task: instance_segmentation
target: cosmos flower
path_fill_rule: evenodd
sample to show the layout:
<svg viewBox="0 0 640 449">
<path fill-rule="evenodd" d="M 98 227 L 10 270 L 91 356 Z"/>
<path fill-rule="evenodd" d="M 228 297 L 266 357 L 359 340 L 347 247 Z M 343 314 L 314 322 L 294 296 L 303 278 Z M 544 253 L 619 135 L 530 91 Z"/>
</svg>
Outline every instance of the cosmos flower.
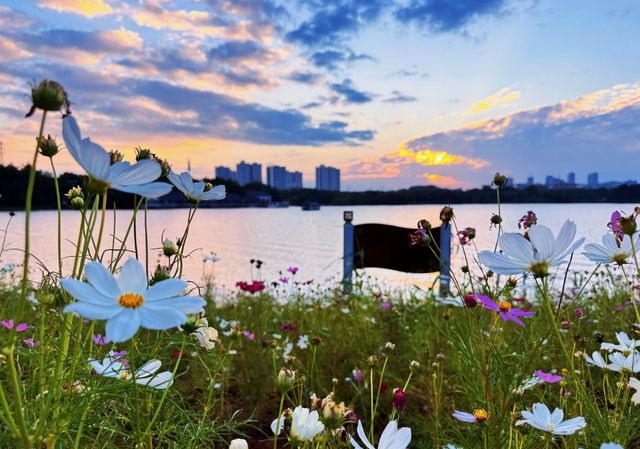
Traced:
<svg viewBox="0 0 640 449">
<path fill-rule="evenodd" d="M 605 342 L 601 343 L 601 350 L 606 350 L 610 352 L 617 351 L 627 354 L 633 351 L 640 346 L 640 340 L 630 339 L 625 332 L 616 332 L 616 339 L 618 340 L 618 344 Z"/>
<path fill-rule="evenodd" d="M 223 200 L 226 196 L 225 185 L 220 185 L 213 187 L 210 183 L 206 183 L 202 181 L 194 182 L 189 172 L 184 172 L 179 175 L 176 174 L 172 171 L 170 171 L 167 177 L 172 184 L 185 195 L 188 200 L 195 202 L 214 200 Z"/>
<path fill-rule="evenodd" d="M 537 377 L 546 383 L 555 383 L 559 382 L 563 380 L 563 376 L 559 375 L 556 375 L 552 373 L 547 373 L 540 370 L 535 370 L 534 373 Z"/>
<path fill-rule="evenodd" d="M 64 289 L 78 301 L 64 307 L 64 312 L 73 312 L 91 320 L 106 320 L 106 338 L 114 342 L 126 341 L 134 335 L 140 327 L 155 330 L 164 330 L 182 325 L 187 319 L 186 313 L 202 313 L 205 302 L 201 297 L 181 296 L 187 285 L 185 281 L 173 278 L 161 281 L 148 288 L 145 270 L 141 263 L 132 257 L 122 266 L 118 279 L 99 263 L 94 261 L 86 265 L 85 273 L 88 283 L 72 279 L 62 279 L 61 283 Z"/>
<path fill-rule="evenodd" d="M 521 412 L 523 419 L 516 421 L 516 426 L 527 424 L 537 429 L 557 435 L 570 435 L 587 426 L 584 417 L 579 416 L 563 422 L 564 414 L 562 410 L 556 407 L 552 414 L 545 404 L 537 403 L 533 403 L 532 411 L 526 410 Z"/>
<path fill-rule="evenodd" d="M 16 332 L 22 332 L 28 329 L 28 327 L 29 327 L 27 323 L 22 323 L 15 325 L 14 320 L 12 319 L 7 320 L 9 321 L 5 320 L 0 321 L 0 325 L 1 325 L 7 329 L 11 330 L 15 327 Z"/>
<path fill-rule="evenodd" d="M 70 154 L 89 175 L 88 190 L 96 194 L 104 193 L 109 188 L 142 196 L 146 198 L 154 198 L 162 196 L 170 192 L 172 187 L 168 184 L 161 182 L 154 182 L 161 174 L 162 170 L 160 164 L 153 160 L 141 160 L 133 165 L 127 162 L 116 162 L 112 165 L 110 154 L 100 146 L 94 143 L 88 138 L 82 139 L 79 127 L 74 117 L 68 114 L 63 120 L 63 136 L 65 144 Z"/>
<path fill-rule="evenodd" d="M 624 447 L 619 444 L 611 442 L 607 443 L 602 443 L 602 446 L 601 444 L 600 449 L 624 449 Z"/>
<path fill-rule="evenodd" d="M 235 439 L 231 441 L 229 445 L 229 449 L 249 449 L 248 442 L 244 439 Z"/>
<path fill-rule="evenodd" d="M 406 449 L 411 441 L 411 429 L 407 427 L 398 428 L 397 421 L 393 420 L 388 423 L 380 437 L 377 449 Z M 357 432 L 360 439 L 367 449 L 376 449 L 366 436 L 361 421 L 358 421 Z M 362 448 L 351 435 L 349 439 L 351 445 L 356 449 L 362 449 Z"/>
<path fill-rule="evenodd" d="M 567 256 L 576 250 L 583 243 L 584 237 L 573 243 L 576 232 L 576 226 L 572 221 L 567 220 L 555 238 L 550 229 L 541 225 L 533 225 L 528 231 L 529 240 L 519 233 L 506 233 L 499 237 L 500 247 L 503 253 L 494 253 L 490 251 L 484 251 L 479 254 L 479 261 L 496 273 L 508 275 L 530 272 L 539 278 L 547 276 L 550 268 L 562 264 Z"/>
<path fill-rule="evenodd" d="M 108 344 L 112 342 L 107 338 L 100 334 L 92 335 L 92 339 L 94 343 L 98 346 L 103 346 Z"/>
<path fill-rule="evenodd" d="M 111 352 L 101 362 L 92 358 L 88 360 L 90 365 L 96 373 L 105 377 L 113 378 L 117 378 L 121 380 L 129 380 L 134 379 L 136 383 L 158 389 L 165 389 L 172 385 L 173 381 L 171 372 L 166 371 L 155 374 L 160 369 L 161 363 L 159 360 L 151 360 L 145 363 L 141 366 L 132 374 L 129 368 L 128 360 Z"/>
<path fill-rule="evenodd" d="M 488 297 L 480 294 L 476 294 L 476 298 L 481 302 L 484 307 L 496 312 L 498 312 L 503 321 L 510 320 L 524 328 L 524 324 L 519 317 L 530 317 L 535 315 L 535 312 L 528 312 L 512 307 L 510 302 L 502 301 L 496 303 Z"/>
<path fill-rule="evenodd" d="M 590 260 L 596 263 L 605 264 L 610 264 L 614 263 L 618 265 L 626 264 L 633 255 L 633 250 L 639 250 L 639 239 L 634 237 L 634 241 L 632 246 L 631 236 L 624 235 L 620 241 L 615 234 L 605 234 L 602 238 L 602 244 L 592 243 L 585 245 L 585 252 L 582 253 Z"/>
<path fill-rule="evenodd" d="M 480 408 L 475 410 L 471 413 L 455 410 L 452 416 L 458 420 L 464 422 L 473 423 L 478 422 L 482 422 L 486 421 L 489 417 L 488 412 L 484 409 Z"/>
<path fill-rule="evenodd" d="M 302 442 L 312 440 L 324 430 L 324 425 L 319 419 L 318 410 L 311 411 L 307 408 L 298 405 L 291 414 L 291 424 L 290 439 L 296 442 Z M 271 428 L 273 433 L 277 435 L 281 433 L 284 426 L 284 422 L 286 417 L 284 414 L 272 421 Z"/>
<path fill-rule="evenodd" d="M 294 275 L 299 271 L 298 267 L 292 266 L 291 266 L 286 270 L 293 275 Z"/>
<path fill-rule="evenodd" d="M 261 281 L 255 280 L 250 283 L 244 281 L 240 281 L 236 282 L 236 286 L 240 288 L 240 290 L 247 292 L 252 294 L 257 293 L 265 289 L 266 285 Z"/>
<path fill-rule="evenodd" d="M 633 389 L 636 390 L 634 393 L 631 397 L 631 401 L 636 405 L 640 404 L 640 380 L 634 377 L 630 377 L 628 382 L 628 386 Z"/>
</svg>

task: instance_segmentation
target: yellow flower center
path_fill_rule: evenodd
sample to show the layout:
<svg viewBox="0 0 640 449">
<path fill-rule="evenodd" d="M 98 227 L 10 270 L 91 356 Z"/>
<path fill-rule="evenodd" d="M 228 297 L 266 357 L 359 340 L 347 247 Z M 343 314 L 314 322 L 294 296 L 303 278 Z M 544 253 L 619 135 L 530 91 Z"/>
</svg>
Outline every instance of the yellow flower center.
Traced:
<svg viewBox="0 0 640 449">
<path fill-rule="evenodd" d="M 612 256 L 612 261 L 619 265 L 622 265 L 627 263 L 627 254 L 625 253 L 619 253 Z"/>
<path fill-rule="evenodd" d="M 118 303 L 122 306 L 126 308 L 136 309 L 141 306 L 144 302 L 143 296 L 137 293 L 123 293 L 118 298 Z"/>
<path fill-rule="evenodd" d="M 121 380 L 128 380 L 130 376 L 130 372 L 127 370 L 124 370 L 120 376 Z"/>
<path fill-rule="evenodd" d="M 510 303 L 506 301 L 500 301 L 498 305 L 499 308 L 501 312 L 508 312 L 510 311 L 512 307 Z"/>
<path fill-rule="evenodd" d="M 488 412 L 484 409 L 477 409 L 473 411 L 473 415 L 479 423 L 487 420 L 489 416 Z"/>
<path fill-rule="evenodd" d="M 547 276 L 548 274 L 548 264 L 545 262 L 539 262 L 532 264 L 529 268 L 530 270 L 533 274 L 535 278 L 543 278 Z"/>
</svg>

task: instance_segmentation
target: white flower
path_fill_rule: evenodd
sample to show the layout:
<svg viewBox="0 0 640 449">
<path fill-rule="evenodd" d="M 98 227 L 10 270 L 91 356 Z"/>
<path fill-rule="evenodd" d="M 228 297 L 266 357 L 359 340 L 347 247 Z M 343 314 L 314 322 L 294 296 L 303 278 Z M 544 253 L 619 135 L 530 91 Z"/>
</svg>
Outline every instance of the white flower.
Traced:
<svg viewBox="0 0 640 449">
<path fill-rule="evenodd" d="M 215 344 L 218 338 L 218 331 L 214 328 L 203 325 L 205 326 L 198 327 L 194 333 L 200 346 L 208 350 L 215 348 Z"/>
<path fill-rule="evenodd" d="M 221 260 L 221 258 L 216 254 L 211 254 L 209 255 L 204 255 L 203 258 L 203 262 L 207 262 L 209 261 L 213 263 L 215 263 Z"/>
<path fill-rule="evenodd" d="M 61 283 L 64 289 L 78 301 L 64 307 L 64 312 L 74 312 L 86 318 L 96 320 L 106 320 L 106 337 L 113 342 L 125 341 L 131 338 L 141 327 L 154 330 L 164 330 L 182 325 L 187 319 L 186 313 L 202 313 L 205 302 L 201 297 L 180 296 L 187 286 L 185 281 L 173 278 L 161 281 L 148 288 L 145 270 L 141 263 L 132 257 L 123 266 L 117 279 L 97 261 L 86 264 L 85 273 L 88 283 L 72 279 L 62 279 Z"/>
<path fill-rule="evenodd" d="M 556 238 L 550 229 L 541 225 L 533 225 L 528 231 L 529 240 L 519 233 L 504 233 L 499 239 L 500 246 L 502 253 L 494 253 L 490 251 L 484 251 L 479 254 L 479 261 L 498 274 L 512 275 L 531 271 L 537 277 L 547 276 L 549 268 L 563 263 L 565 258 L 579 247 L 585 239 L 582 238 L 572 244 L 576 231 L 576 225 L 571 221 L 567 220 L 562 227 Z"/>
<path fill-rule="evenodd" d="M 309 339 L 308 335 L 301 335 L 298 340 L 297 344 L 296 345 L 298 348 L 303 350 L 307 348 L 309 343 Z"/>
<path fill-rule="evenodd" d="M 616 338 L 619 344 L 609 343 L 605 342 L 601 343 L 601 350 L 606 350 L 610 352 L 617 351 L 627 354 L 633 351 L 640 346 L 640 340 L 630 339 L 625 332 L 616 332 Z"/>
<path fill-rule="evenodd" d="M 544 383 L 544 380 L 536 376 L 532 376 L 522 381 L 520 385 L 511 391 L 515 394 L 523 395 L 525 391 L 526 391 L 536 386 Z"/>
<path fill-rule="evenodd" d="M 630 377 L 628 383 L 629 387 L 637 391 L 632 395 L 631 399 L 632 403 L 636 405 L 640 404 L 640 380 L 634 377 Z"/>
<path fill-rule="evenodd" d="M 172 184 L 177 188 L 190 200 L 195 202 L 211 200 L 223 200 L 226 196 L 225 185 L 220 185 L 213 187 L 209 184 L 202 181 L 194 182 L 189 172 L 184 172 L 178 175 L 171 171 L 167 177 Z"/>
<path fill-rule="evenodd" d="M 602 236 L 602 245 L 596 243 L 592 243 L 585 245 L 585 251 L 583 254 L 591 261 L 602 264 L 606 264 L 615 263 L 619 265 L 625 264 L 633 255 L 633 248 L 637 251 L 639 242 L 638 238 L 634 238 L 633 247 L 630 236 L 624 235 L 619 247 L 617 238 L 614 234 L 610 233 Z"/>
<path fill-rule="evenodd" d="M 248 449 L 249 447 L 247 441 L 244 439 L 235 439 L 230 442 L 229 449 Z"/>
<path fill-rule="evenodd" d="M 155 374 L 160 369 L 161 363 L 159 360 L 150 360 L 138 368 L 134 374 L 131 373 L 127 362 L 121 355 L 115 355 L 111 351 L 109 355 L 100 362 L 94 359 L 89 359 L 89 363 L 96 373 L 103 376 L 111 378 L 117 378 L 121 380 L 129 380 L 134 379 L 136 383 L 158 389 L 165 389 L 172 385 L 173 381 L 171 372 L 166 371 Z"/>
<path fill-rule="evenodd" d="M 100 146 L 94 143 L 88 138 L 82 139 L 79 127 L 74 117 L 68 114 L 63 120 L 63 136 L 66 147 L 71 155 L 87 173 L 90 177 L 89 186 L 93 186 L 97 191 L 92 193 L 102 193 L 108 188 L 139 195 L 148 198 L 153 198 L 165 195 L 171 191 L 171 185 L 161 182 L 152 182 L 161 176 L 162 170 L 160 164 L 154 160 L 141 160 L 132 165 L 127 162 L 117 162 L 111 165 L 111 155 Z"/>
<path fill-rule="evenodd" d="M 588 356 L 590 355 L 585 354 L 585 358 L 588 364 L 591 365 L 599 367 L 605 369 L 607 368 L 607 363 L 599 352 L 593 352 L 592 357 Z"/>
<path fill-rule="evenodd" d="M 516 421 L 517 426 L 528 424 L 533 427 L 543 431 L 549 432 L 555 435 L 570 435 L 582 429 L 586 426 L 585 418 L 580 416 L 563 422 L 564 413 L 560 408 L 555 408 L 552 414 L 545 404 L 538 403 L 534 403 L 531 411 L 525 410 L 521 412 L 524 419 Z"/>
<path fill-rule="evenodd" d="M 624 447 L 616 443 L 610 442 L 608 443 L 602 443 L 602 446 L 601 444 L 600 449 L 624 449 Z"/>
<path fill-rule="evenodd" d="M 609 364 L 607 367 L 608 370 L 619 372 L 631 372 L 636 373 L 640 371 L 640 352 L 634 351 L 627 355 L 617 352 L 613 353 L 609 355 Z"/>
<path fill-rule="evenodd" d="M 298 405 L 291 414 L 291 421 L 292 419 L 290 438 L 298 442 L 301 442 L 311 440 L 314 438 L 324 430 L 324 426 L 319 419 L 319 415 L 317 411 L 311 411 L 307 408 Z M 285 415 L 283 414 L 280 418 L 276 418 L 271 425 L 271 429 L 275 435 L 279 435 L 284 427 Z"/>
<path fill-rule="evenodd" d="M 397 421 L 390 421 L 385 428 L 380 438 L 378 445 L 378 449 L 406 449 L 411 440 L 411 428 L 405 427 L 398 429 Z M 376 449 L 367 438 L 362 425 L 362 421 L 358 421 L 357 432 L 360 439 L 367 449 Z M 356 449 L 363 449 L 350 435 L 349 439 L 352 446 Z"/>
</svg>

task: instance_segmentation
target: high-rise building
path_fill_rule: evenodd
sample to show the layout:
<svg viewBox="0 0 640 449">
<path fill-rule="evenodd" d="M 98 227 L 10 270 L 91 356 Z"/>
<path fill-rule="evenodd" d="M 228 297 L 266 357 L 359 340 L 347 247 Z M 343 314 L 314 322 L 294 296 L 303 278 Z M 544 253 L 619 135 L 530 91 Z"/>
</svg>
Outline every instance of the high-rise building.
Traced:
<svg viewBox="0 0 640 449">
<path fill-rule="evenodd" d="M 261 174 L 262 172 L 262 168 L 261 164 L 257 163 L 252 164 L 242 161 L 236 165 L 236 170 L 237 182 L 242 186 L 246 185 L 250 183 L 262 183 L 262 178 Z"/>
<path fill-rule="evenodd" d="M 530 186 L 534 185 L 534 178 L 533 176 L 529 176 L 527 179 L 527 185 Z"/>
<path fill-rule="evenodd" d="M 576 184 L 575 179 L 575 174 L 574 172 L 570 172 L 567 177 L 567 183 L 571 185 L 575 185 Z"/>
<path fill-rule="evenodd" d="M 588 187 L 593 188 L 597 187 L 599 183 L 598 180 L 598 174 L 599 173 L 596 172 L 588 174 L 587 179 L 587 183 Z"/>
<path fill-rule="evenodd" d="M 236 173 L 233 171 L 228 167 L 222 166 L 217 166 L 219 167 L 215 167 L 215 176 L 217 179 L 236 180 Z"/>
<path fill-rule="evenodd" d="M 302 173 L 298 171 L 294 172 L 289 172 L 285 167 L 279 166 L 269 166 L 267 169 L 267 184 L 271 187 L 280 190 L 302 189 Z"/>
<path fill-rule="evenodd" d="M 318 166 L 320 167 L 316 167 L 316 189 L 319 190 L 340 191 L 340 170 L 335 168 L 322 165 Z"/>
</svg>

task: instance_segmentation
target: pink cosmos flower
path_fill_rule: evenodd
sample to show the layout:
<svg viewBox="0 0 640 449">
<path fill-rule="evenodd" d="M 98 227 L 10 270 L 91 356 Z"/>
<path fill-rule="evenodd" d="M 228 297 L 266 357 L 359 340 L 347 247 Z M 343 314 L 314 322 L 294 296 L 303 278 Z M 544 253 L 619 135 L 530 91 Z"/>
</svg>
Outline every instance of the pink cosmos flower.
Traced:
<svg viewBox="0 0 640 449">
<path fill-rule="evenodd" d="M 4 327 L 8 329 L 13 329 L 15 324 L 13 319 L 7 320 L 9 321 L 4 320 L 0 321 L 0 324 Z M 16 332 L 22 332 L 28 328 L 29 327 L 27 323 L 19 323 L 15 328 Z"/>
<path fill-rule="evenodd" d="M 112 341 L 100 334 L 92 335 L 92 339 L 94 343 L 98 346 L 103 346 L 108 344 Z"/>
<path fill-rule="evenodd" d="M 251 341 L 253 341 L 255 338 L 255 334 L 250 332 L 251 331 L 246 330 L 244 332 L 243 330 L 243 335 L 248 339 Z"/>
<path fill-rule="evenodd" d="M 481 302 L 484 307 L 498 313 L 503 320 L 504 321 L 510 320 L 524 328 L 524 324 L 519 317 L 530 317 L 535 315 L 535 312 L 529 312 L 514 308 L 512 306 L 508 301 L 501 301 L 496 303 L 488 297 L 480 294 L 476 294 L 476 298 Z"/>
<path fill-rule="evenodd" d="M 284 277 L 280 277 L 279 280 L 282 283 L 288 283 L 290 278 L 282 276 Z"/>
<path fill-rule="evenodd" d="M 243 291 L 251 293 L 251 294 L 259 292 L 265 289 L 266 285 L 261 281 L 255 280 L 250 283 L 244 281 L 240 281 L 236 282 L 236 286 L 240 288 Z"/>
<path fill-rule="evenodd" d="M 412 246 L 421 245 L 427 244 L 429 241 L 429 237 L 427 233 L 424 229 L 420 228 L 418 228 L 418 229 L 409 235 L 410 243 Z"/>
<path fill-rule="evenodd" d="M 393 394 L 392 405 L 393 409 L 399 412 L 403 411 L 405 409 L 406 401 L 406 395 L 401 388 L 395 388 Z"/>
<path fill-rule="evenodd" d="M 28 338 L 22 340 L 25 345 L 32 348 L 39 344 L 39 342 L 34 340 L 33 338 Z"/>
<path fill-rule="evenodd" d="M 547 373 L 540 370 L 535 370 L 534 373 L 535 375 L 546 383 L 555 383 L 559 382 L 563 380 L 563 376 L 550 373 Z"/>
<path fill-rule="evenodd" d="M 518 228 L 522 228 L 526 230 L 528 229 L 532 226 L 536 224 L 538 219 L 536 215 L 533 211 L 529 210 L 526 215 L 522 216 L 518 222 Z"/>
<path fill-rule="evenodd" d="M 620 220 L 622 216 L 621 212 L 615 210 L 611 215 L 610 221 L 607 226 L 608 226 L 619 240 L 620 241 L 623 239 L 624 233 L 620 225 Z"/>
<path fill-rule="evenodd" d="M 295 275 L 298 271 L 299 270 L 298 267 L 292 266 L 290 266 L 287 271 L 293 275 Z"/>
<path fill-rule="evenodd" d="M 476 229 L 471 227 L 468 227 L 461 230 L 457 233 L 461 245 L 466 245 L 468 244 L 475 238 L 476 234 Z"/>
<path fill-rule="evenodd" d="M 357 369 L 354 369 L 352 373 L 352 379 L 356 382 L 360 382 L 364 380 L 364 376 L 363 372 Z"/>
<path fill-rule="evenodd" d="M 380 304 L 380 308 L 383 310 L 389 310 L 391 307 L 391 303 L 386 301 L 385 301 Z"/>
</svg>

